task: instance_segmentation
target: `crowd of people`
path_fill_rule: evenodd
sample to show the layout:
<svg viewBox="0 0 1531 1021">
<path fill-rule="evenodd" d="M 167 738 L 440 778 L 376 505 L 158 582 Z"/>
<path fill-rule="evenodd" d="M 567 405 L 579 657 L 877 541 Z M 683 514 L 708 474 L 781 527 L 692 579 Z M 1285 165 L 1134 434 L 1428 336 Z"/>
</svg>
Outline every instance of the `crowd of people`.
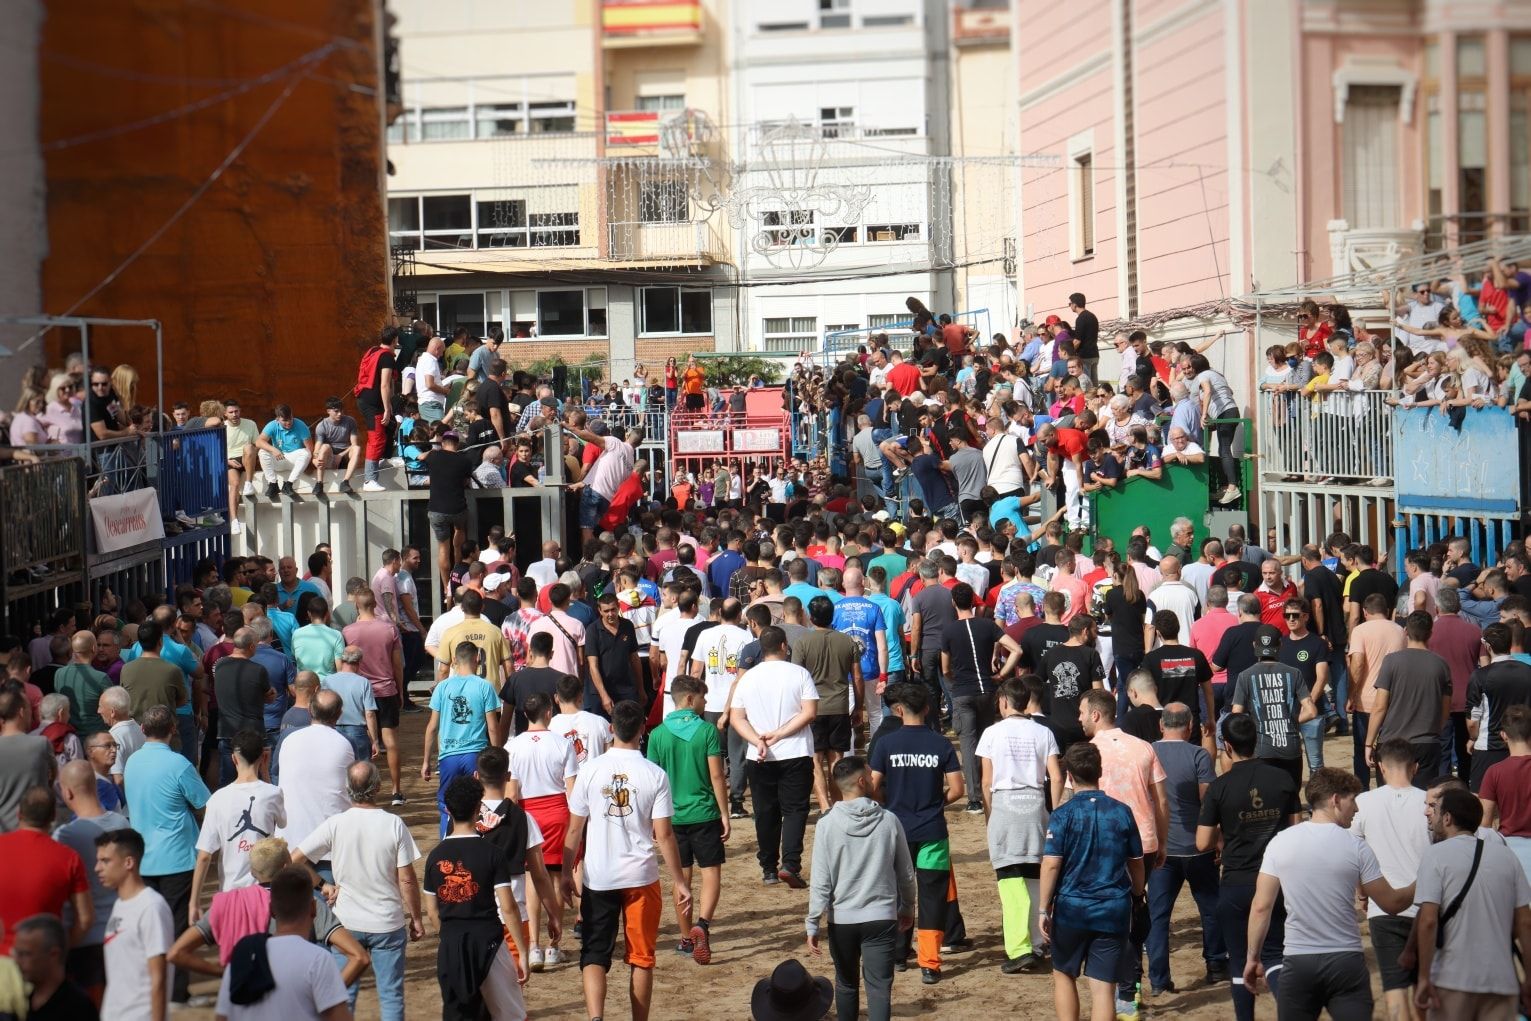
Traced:
<svg viewBox="0 0 1531 1021">
<path fill-rule="evenodd" d="M 706 967 L 743 875 L 725 867 L 731 836 L 751 826 L 759 880 L 783 905 L 750 924 L 803 930 L 804 953 L 759 979 L 747 1008 L 755 1018 L 884 1017 L 983 946 L 998 947 L 1004 982 L 1048 981 L 1058 1017 L 1130 1017 L 1191 987 L 1227 985 L 1231 1014 L 1246 1021 L 1268 991 L 1283 1018 L 1371 1018 L 1378 979 L 1391 1017 L 1512 1019 L 1531 999 L 1516 958 L 1531 946 L 1531 538 L 1491 551 L 1456 536 L 1414 551 L 1378 550 L 1339 531 L 1259 545 L 1236 523 L 1217 535 L 1184 518 L 1159 537 L 1140 527 L 1122 549 L 1088 529 L 1088 493 L 1205 460 L 1215 436 L 1223 504 L 1242 497 L 1234 395 L 1203 353 L 1123 333 L 1118 380 L 1099 382 L 1099 326 L 1077 293 L 1019 349 L 927 312 L 901 350 L 882 336 L 834 366 L 797 365 L 787 397 L 826 419 L 825 448 L 795 464 L 714 471 L 709 497 L 681 482 L 659 499 L 640 481 L 642 426 L 568 400 L 469 338 L 462 391 L 436 376 L 453 355 L 431 331 L 412 359 L 391 327 L 363 358 L 355 393 L 366 441 L 338 398 L 311 430 L 285 406 L 258 433 L 227 400 L 214 409 L 230 435 L 231 491 L 265 480 L 268 497 L 328 472 L 373 485 L 398 433 L 408 481 L 427 488 L 432 550 L 405 542 L 338 573 L 331 548 L 205 560 L 167 602 L 148 596 L 58 612 L 0 652 L 0 1015 L 159 1020 L 191 998 L 191 976 L 217 977 L 220 1018 L 349 1017 L 368 971 L 383 1019 L 404 1017 L 409 945 L 433 932 L 443 1017 L 523 1018 L 538 1008 L 537 972 L 578 967 L 588 1017 L 678 1013 L 655 1000 L 654 969 L 682 955 Z M 499 451 L 520 483 L 558 420 L 578 535 L 525 550 L 504 526 L 473 536 L 464 491 Z M 701 369 L 670 364 L 654 402 L 709 402 Z M 417 778 L 434 786 L 436 833 L 425 841 L 404 822 Z M 993 888 L 954 846 L 981 824 Z M 998 904 L 996 932 L 968 925 L 961 901 Z M 628 972 L 628 1007 L 607 991 L 619 943 Z M 1202 975 L 1171 969 L 1177 944 L 1202 957 Z M 1345 762 L 1326 762 L 1325 737 L 1350 735 Z M 1198 925 L 1171 922 L 1187 885 Z M 1364 892 L 1374 977 L 1354 907 Z M 395 372 L 414 388 L 395 423 Z M 445 602 L 421 599 L 433 567 Z M 99 389 L 131 403 L 111 372 Z"/>
</svg>

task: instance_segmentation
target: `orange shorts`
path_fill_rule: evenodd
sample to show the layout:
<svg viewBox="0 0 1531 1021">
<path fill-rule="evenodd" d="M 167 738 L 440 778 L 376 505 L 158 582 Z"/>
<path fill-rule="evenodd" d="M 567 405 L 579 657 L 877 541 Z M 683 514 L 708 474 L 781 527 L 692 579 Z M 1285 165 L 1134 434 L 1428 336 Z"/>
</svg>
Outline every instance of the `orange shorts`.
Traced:
<svg viewBox="0 0 1531 1021">
<path fill-rule="evenodd" d="M 582 891 L 581 906 L 582 940 L 580 962 L 581 968 L 593 964 L 608 970 L 611 965 L 618 928 L 623 930 L 626 947 L 624 961 L 632 967 L 651 969 L 655 966 L 658 931 L 663 905 L 660 884 L 657 880 L 643 887 L 612 890 L 593 890 L 587 887 Z"/>
</svg>

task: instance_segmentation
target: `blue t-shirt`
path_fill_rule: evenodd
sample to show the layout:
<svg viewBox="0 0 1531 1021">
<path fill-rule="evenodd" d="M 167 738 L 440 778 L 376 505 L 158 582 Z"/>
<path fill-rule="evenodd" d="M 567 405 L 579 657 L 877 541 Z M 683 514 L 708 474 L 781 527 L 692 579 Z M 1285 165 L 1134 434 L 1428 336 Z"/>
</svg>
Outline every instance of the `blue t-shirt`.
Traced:
<svg viewBox="0 0 1531 1021">
<path fill-rule="evenodd" d="M 311 592 L 318 596 L 323 594 L 320 589 L 307 579 L 301 579 L 291 593 L 280 583 L 277 584 L 278 600 L 278 608 L 289 612 L 295 610 L 299 600 L 305 592 Z"/>
<path fill-rule="evenodd" d="M 587 628 L 594 626 L 599 618 L 597 612 L 591 607 L 589 603 L 582 600 L 571 600 L 565 611 Z"/>
<path fill-rule="evenodd" d="M 210 793 L 196 770 L 186 758 L 163 742 L 149 741 L 130 757 L 124 771 L 124 785 L 128 794 L 129 813 L 133 826 L 144 838 L 146 851 L 140 866 L 144 876 L 161 876 L 190 871 L 195 867 L 199 826 L 193 812 L 206 806 Z"/>
<path fill-rule="evenodd" d="M 342 711 L 337 726 L 366 726 L 366 712 L 378 710 L 371 682 L 361 674 L 348 672 L 335 672 L 321 678 L 321 689 L 333 691 L 341 697 Z"/>
<path fill-rule="evenodd" d="M 725 598 L 729 596 L 729 588 L 732 577 L 737 570 L 745 565 L 745 559 L 739 551 L 725 549 L 714 555 L 708 563 L 707 573 L 714 597 Z"/>
<path fill-rule="evenodd" d="M 783 589 L 783 597 L 796 597 L 802 605 L 805 617 L 810 601 L 817 596 L 826 595 L 824 591 L 808 581 L 794 583 Z"/>
<path fill-rule="evenodd" d="M 441 758 L 464 753 L 477 753 L 489 745 L 489 737 L 486 713 L 501 709 L 501 699 L 489 682 L 475 675 L 451 675 L 436 686 L 431 695 L 430 708 L 439 714 L 438 749 Z"/>
<path fill-rule="evenodd" d="M 273 419 L 262 429 L 262 433 L 281 453 L 289 453 L 302 448 L 311 435 L 308 426 L 301 420 L 295 417 L 289 428 L 283 428 L 279 420 Z"/>
<path fill-rule="evenodd" d="M 877 651 L 876 632 L 886 632 L 886 623 L 878 606 L 868 598 L 857 596 L 843 596 L 835 605 L 833 628 L 851 637 L 861 651 L 860 665 L 863 677 L 874 679 L 881 673 Z"/>
<path fill-rule="evenodd" d="M 997 527 L 1002 520 L 1009 520 L 1013 522 L 1019 535 L 1029 534 L 1029 530 L 1024 520 L 1019 496 L 1009 496 L 998 500 L 990 505 L 989 519 L 991 527 Z"/>
<path fill-rule="evenodd" d="M 261 644 L 257 648 L 251 659 L 265 670 L 269 684 L 276 693 L 274 701 L 265 704 L 263 708 L 265 730 L 269 732 L 280 729 L 283 716 L 291 706 L 290 686 L 296 675 L 295 663 L 280 651 L 268 645 Z"/>
<path fill-rule="evenodd" d="M 284 650 L 290 654 L 292 650 L 292 636 L 299 626 L 296 617 L 291 613 L 277 607 L 268 607 L 266 615 L 272 626 L 278 640 Z"/>
<path fill-rule="evenodd" d="M 933 454 L 922 454 L 913 459 L 911 467 L 922 493 L 927 509 L 933 512 L 944 508 L 955 503 L 957 498 L 957 490 L 945 473 L 941 471 L 939 459 Z"/>
<path fill-rule="evenodd" d="M 185 645 L 166 635 L 161 638 L 160 655 L 162 659 L 175 665 L 182 671 L 187 692 L 191 692 L 193 675 L 200 665 L 200 657 Z M 120 658 L 125 662 L 132 662 L 142 655 L 141 644 L 136 642 L 129 649 L 122 653 Z M 189 700 L 176 708 L 175 712 L 176 716 L 191 716 L 193 712 L 193 704 Z"/>
<path fill-rule="evenodd" d="M 1048 823 L 1043 855 L 1062 858 L 1062 872 L 1053 913 L 1058 923 L 1074 929 L 1107 934 L 1124 934 L 1129 931 L 1131 884 L 1126 862 L 1143 856 L 1141 840 L 1131 808 L 1097 790 L 1082 790 L 1053 812 Z"/>
<path fill-rule="evenodd" d="M 882 774 L 885 794 L 884 804 L 900 821 L 909 842 L 945 840 L 949 835 L 944 813 L 946 775 L 961 771 L 959 759 L 949 739 L 924 725 L 905 725 L 883 735 L 877 742 L 869 763 L 873 771 Z"/>
<path fill-rule="evenodd" d="M 1210 784 L 1215 777 L 1210 757 L 1202 746 L 1182 740 L 1162 740 L 1152 743 L 1155 753 L 1166 773 L 1165 786 L 1168 804 L 1168 828 L 1165 853 L 1174 856 L 1190 856 L 1198 854 L 1195 837 L 1201 806 L 1200 784 Z"/>
<path fill-rule="evenodd" d="M 881 611 L 886 628 L 888 655 L 888 669 L 890 673 L 906 670 L 906 665 L 903 647 L 903 634 L 905 627 L 905 617 L 901 604 L 880 592 L 867 596 Z"/>
</svg>

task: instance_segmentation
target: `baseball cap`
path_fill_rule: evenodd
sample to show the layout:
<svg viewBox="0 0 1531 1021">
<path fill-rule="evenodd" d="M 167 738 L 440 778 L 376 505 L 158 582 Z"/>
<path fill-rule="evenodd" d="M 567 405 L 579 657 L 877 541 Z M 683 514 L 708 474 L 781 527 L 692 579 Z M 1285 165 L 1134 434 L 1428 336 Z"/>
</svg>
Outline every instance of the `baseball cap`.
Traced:
<svg viewBox="0 0 1531 1021">
<path fill-rule="evenodd" d="M 1045 319 L 1044 324 L 1048 326 L 1060 324 L 1062 319 L 1058 315 L 1054 314 L 1055 315 L 1050 315 Z"/>
<path fill-rule="evenodd" d="M 1262 624 L 1257 630 L 1254 641 L 1254 646 L 1259 659 L 1274 659 L 1278 655 L 1282 637 L 1279 629 L 1269 624 Z"/>
<path fill-rule="evenodd" d="M 485 576 L 482 584 L 485 591 L 491 593 L 496 591 L 509 581 L 510 577 L 510 573 L 493 573 Z"/>
</svg>

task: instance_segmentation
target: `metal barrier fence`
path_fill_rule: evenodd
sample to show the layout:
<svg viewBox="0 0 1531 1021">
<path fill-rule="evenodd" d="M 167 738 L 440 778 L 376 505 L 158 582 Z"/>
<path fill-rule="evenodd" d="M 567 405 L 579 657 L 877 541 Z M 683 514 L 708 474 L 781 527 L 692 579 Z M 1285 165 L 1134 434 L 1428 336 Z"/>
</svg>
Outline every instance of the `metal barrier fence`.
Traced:
<svg viewBox="0 0 1531 1021">
<path fill-rule="evenodd" d="M 839 355 L 855 350 L 858 346 L 877 334 L 911 330 L 914 320 L 912 316 L 868 327 L 834 331 L 825 334 L 818 352 L 821 357 L 821 364 L 832 364 Z M 945 314 L 950 314 L 954 322 L 978 329 L 980 342 L 986 347 L 990 333 L 990 310 L 986 307 Z M 905 346 L 895 342 L 894 347 Z"/>
<path fill-rule="evenodd" d="M 0 527 L 0 614 L 9 625 L 40 620 L 59 605 L 69 605 L 81 598 L 86 571 L 86 546 L 85 467 L 83 459 L 73 457 L 0 467 Z"/>
<path fill-rule="evenodd" d="M 154 434 L 148 438 L 149 474 L 158 493 L 162 515 L 169 520 L 180 511 L 192 517 L 209 512 L 227 512 L 226 432 L 223 426 Z"/>
<path fill-rule="evenodd" d="M 1260 475 L 1288 477 L 1307 476 L 1310 480 L 1355 480 L 1383 486 L 1395 473 L 1391 406 L 1386 403 L 1392 391 L 1331 392 L 1316 400 L 1300 394 L 1263 392 L 1258 393 Z"/>
</svg>

